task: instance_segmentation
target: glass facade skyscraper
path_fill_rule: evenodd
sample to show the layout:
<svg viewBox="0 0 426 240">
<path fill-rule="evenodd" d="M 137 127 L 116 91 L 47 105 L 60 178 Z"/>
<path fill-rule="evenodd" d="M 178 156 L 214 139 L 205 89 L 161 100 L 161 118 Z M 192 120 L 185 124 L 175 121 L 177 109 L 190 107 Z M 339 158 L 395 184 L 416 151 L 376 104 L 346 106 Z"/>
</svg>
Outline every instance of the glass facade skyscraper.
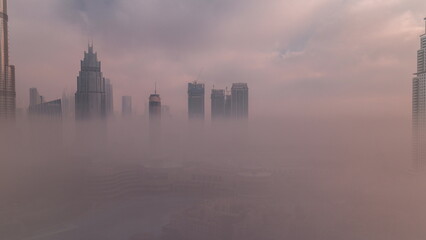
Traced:
<svg viewBox="0 0 426 240">
<path fill-rule="evenodd" d="M 7 4 L 7 0 L 0 0 L 0 22 L 1 20 L 0 29 L 0 93 L 0 119 L 13 119 L 15 116 L 16 102 L 15 79 L 15 67 L 9 64 L 9 57 L 8 34 L 8 25 Z"/>
<path fill-rule="evenodd" d="M 414 167 L 418 169 L 426 167 L 426 29 L 424 34 L 420 36 L 420 48 L 417 53 L 417 73 L 415 73 L 416 77 L 413 78 L 413 97 L 412 101 L 413 107 L 412 117 L 413 125 L 413 155 Z"/>
</svg>

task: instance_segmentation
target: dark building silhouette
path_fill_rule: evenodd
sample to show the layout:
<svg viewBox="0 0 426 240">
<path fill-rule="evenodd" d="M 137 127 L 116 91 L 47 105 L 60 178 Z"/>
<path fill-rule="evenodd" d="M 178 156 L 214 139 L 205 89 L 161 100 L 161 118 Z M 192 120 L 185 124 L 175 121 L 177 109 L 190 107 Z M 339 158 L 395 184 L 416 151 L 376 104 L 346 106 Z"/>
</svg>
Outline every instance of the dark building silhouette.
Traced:
<svg viewBox="0 0 426 240">
<path fill-rule="evenodd" d="M 75 103 L 76 119 L 80 120 L 87 119 L 92 119 L 101 118 L 105 117 L 106 113 L 106 103 L 105 80 L 101 71 L 101 63 L 102 62 L 98 61 L 97 53 L 95 53 L 93 49 L 93 45 L 89 45 L 88 52 L 84 52 L 84 58 L 81 62 L 81 70 L 77 79 L 77 91 L 75 95 Z"/>
<path fill-rule="evenodd" d="M 122 115 L 124 116 L 128 116 L 132 115 L 132 97 L 130 96 L 123 96 L 122 99 Z"/>
<path fill-rule="evenodd" d="M 213 89 L 211 95 L 211 116 L 212 120 L 221 119 L 223 119 L 225 116 L 225 90 L 221 89 Z"/>
<path fill-rule="evenodd" d="M 1 24 L 0 33 L 0 119 L 14 119 L 16 110 L 16 101 L 15 78 L 15 66 L 9 64 L 9 47 L 8 40 L 9 42 L 8 31 L 7 0 L 0 0 L 0 20 Z"/>
<path fill-rule="evenodd" d="M 248 117 L 248 109 L 249 111 L 248 104 L 248 85 L 245 83 L 234 83 L 232 86 L 231 90 L 232 96 L 231 101 L 232 117 L 235 119 L 247 119 Z"/>
<path fill-rule="evenodd" d="M 204 84 L 195 82 L 191 83 L 188 83 L 188 113 L 189 119 L 204 119 L 205 111 L 205 93 Z"/>
<path fill-rule="evenodd" d="M 153 122 L 159 122 L 161 119 L 161 99 L 159 94 L 155 93 L 156 94 L 151 94 L 149 98 L 149 115 L 150 123 Z"/>
</svg>

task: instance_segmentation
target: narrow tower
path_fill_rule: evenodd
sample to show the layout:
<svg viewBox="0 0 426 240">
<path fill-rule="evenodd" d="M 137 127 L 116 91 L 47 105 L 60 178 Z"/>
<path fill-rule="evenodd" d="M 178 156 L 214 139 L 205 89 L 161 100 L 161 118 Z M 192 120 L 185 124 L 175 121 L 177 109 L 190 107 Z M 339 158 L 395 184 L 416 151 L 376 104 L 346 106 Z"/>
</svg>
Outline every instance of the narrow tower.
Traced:
<svg viewBox="0 0 426 240">
<path fill-rule="evenodd" d="M 7 0 L 0 0 L 0 19 L 1 23 L 0 38 L 0 119 L 13 119 L 15 116 L 16 102 L 15 79 L 15 68 L 13 65 L 9 65 L 8 32 Z"/>
<path fill-rule="evenodd" d="M 425 34 L 420 36 L 420 48 L 417 53 L 417 71 L 413 80 L 412 112 L 413 130 L 413 162 L 414 168 L 419 169 L 424 168 L 426 165 L 426 100 L 426 27 L 425 29 Z M 426 21 L 426 17 L 424 20 Z"/>
</svg>

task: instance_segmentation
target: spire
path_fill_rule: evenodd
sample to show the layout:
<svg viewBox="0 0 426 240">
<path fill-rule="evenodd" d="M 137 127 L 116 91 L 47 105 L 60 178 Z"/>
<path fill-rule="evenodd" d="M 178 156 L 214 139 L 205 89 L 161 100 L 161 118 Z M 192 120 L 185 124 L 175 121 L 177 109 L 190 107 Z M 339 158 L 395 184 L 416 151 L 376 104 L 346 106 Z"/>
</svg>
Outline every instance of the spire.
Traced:
<svg viewBox="0 0 426 240">
<path fill-rule="evenodd" d="M 157 94 L 157 82 L 155 82 L 155 94 Z"/>
<path fill-rule="evenodd" d="M 425 24 L 425 34 L 426 32 L 426 18 L 424 18 Z"/>
</svg>

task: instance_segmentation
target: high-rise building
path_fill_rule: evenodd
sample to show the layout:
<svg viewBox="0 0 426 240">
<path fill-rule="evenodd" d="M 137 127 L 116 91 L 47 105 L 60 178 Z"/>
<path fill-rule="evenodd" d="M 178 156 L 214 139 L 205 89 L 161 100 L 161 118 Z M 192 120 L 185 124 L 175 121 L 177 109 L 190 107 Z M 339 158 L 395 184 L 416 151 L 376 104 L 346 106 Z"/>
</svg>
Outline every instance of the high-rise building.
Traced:
<svg viewBox="0 0 426 240">
<path fill-rule="evenodd" d="M 413 96 L 412 103 L 413 107 L 412 111 L 413 131 L 413 159 L 415 168 L 424 168 L 426 165 L 426 98 L 426 33 L 420 36 L 420 49 L 417 53 L 417 71 L 416 75 L 413 79 Z"/>
<path fill-rule="evenodd" d="M 211 119 L 213 120 L 220 119 L 225 117 L 225 90 L 221 89 L 213 89 L 211 95 Z"/>
<path fill-rule="evenodd" d="M 231 91 L 232 95 L 231 102 L 232 117 L 236 119 L 247 119 L 248 117 L 248 110 L 249 112 L 248 103 L 248 85 L 245 83 L 234 83 L 232 86 Z"/>
<path fill-rule="evenodd" d="M 122 99 L 122 115 L 125 116 L 130 116 L 132 113 L 132 97 L 130 96 L 123 96 Z"/>
<path fill-rule="evenodd" d="M 13 65 L 9 65 L 9 52 L 8 39 L 9 41 L 8 32 L 8 25 L 7 4 L 7 0 L 0 0 L 0 19 L 1 23 L 0 36 L 0 119 L 14 119 L 15 115 L 16 107 L 16 101 L 15 78 L 15 68 Z"/>
<path fill-rule="evenodd" d="M 89 45 L 88 52 L 84 52 L 84 58 L 81 62 L 81 70 L 77 79 L 77 91 L 75 95 L 75 103 L 76 119 L 80 120 L 87 119 L 92 119 L 101 118 L 105 117 L 106 113 L 106 102 L 105 83 L 105 79 L 101 71 L 101 63 L 102 62 L 98 61 L 97 53 L 95 53 L 93 49 L 93 45 Z"/>
<path fill-rule="evenodd" d="M 110 79 L 105 79 L 105 87 L 106 105 L 106 115 L 108 116 L 112 115 L 114 111 L 113 104 L 113 87 Z"/>
<path fill-rule="evenodd" d="M 62 106 L 61 99 L 58 99 L 53 101 L 41 103 L 40 104 L 32 105 L 29 107 L 29 111 L 30 117 L 34 117 L 53 120 L 51 119 L 61 119 L 62 117 Z"/>
<path fill-rule="evenodd" d="M 189 119 L 204 119 L 205 111 L 205 93 L 204 84 L 196 82 L 192 82 L 194 83 L 188 83 L 188 113 Z"/>
<path fill-rule="evenodd" d="M 30 96 L 30 101 L 29 105 L 30 107 L 36 105 L 43 103 L 43 96 L 40 95 L 37 89 L 38 88 L 30 88 L 29 92 Z"/>
<path fill-rule="evenodd" d="M 159 122 L 161 119 L 161 100 L 160 95 L 155 92 L 155 93 L 150 95 L 149 100 L 149 116 L 150 122 Z"/>
</svg>

